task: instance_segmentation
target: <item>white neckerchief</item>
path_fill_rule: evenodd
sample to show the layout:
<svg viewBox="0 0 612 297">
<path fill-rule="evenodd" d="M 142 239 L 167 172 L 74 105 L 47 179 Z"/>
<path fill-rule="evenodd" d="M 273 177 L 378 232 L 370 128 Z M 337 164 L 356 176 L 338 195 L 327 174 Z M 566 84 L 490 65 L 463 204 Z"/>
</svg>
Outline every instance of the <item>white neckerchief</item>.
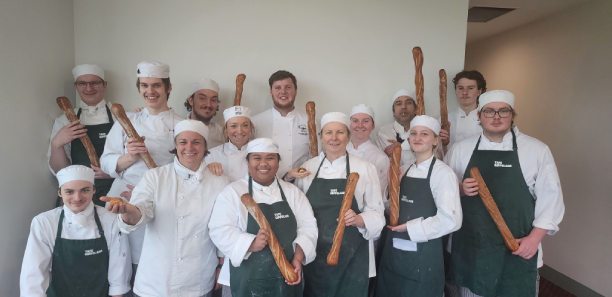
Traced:
<svg viewBox="0 0 612 297">
<path fill-rule="evenodd" d="M 182 178 L 187 181 L 191 184 L 199 184 L 203 179 L 203 170 L 206 168 L 205 163 L 203 158 L 197 171 L 193 171 L 187 168 L 181 164 L 176 156 L 174 158 L 174 168 L 176 173 Z"/>
<path fill-rule="evenodd" d="M 81 228 L 85 228 L 87 225 L 87 219 L 93 214 L 94 208 L 94 203 L 90 201 L 89 205 L 82 211 L 76 214 L 75 214 L 65 205 L 63 206 L 64 214 L 66 221 L 76 227 Z"/>
<path fill-rule="evenodd" d="M 86 111 L 88 116 L 93 116 L 98 109 L 104 108 L 107 103 L 106 102 L 104 98 L 103 100 L 98 103 L 98 104 L 94 106 L 90 106 L 81 100 L 79 100 L 79 106 L 82 111 Z"/>
<path fill-rule="evenodd" d="M 403 140 L 406 140 L 409 136 L 409 132 L 411 131 L 404 131 L 405 127 L 400 124 L 396 121 L 394 121 L 393 125 L 394 129 L 400 136 Z"/>
</svg>

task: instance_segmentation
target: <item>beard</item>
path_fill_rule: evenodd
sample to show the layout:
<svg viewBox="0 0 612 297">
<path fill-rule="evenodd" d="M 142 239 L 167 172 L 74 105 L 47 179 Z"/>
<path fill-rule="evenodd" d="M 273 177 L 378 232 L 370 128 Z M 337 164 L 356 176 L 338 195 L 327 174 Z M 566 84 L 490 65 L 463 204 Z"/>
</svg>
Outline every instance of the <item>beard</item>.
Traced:
<svg viewBox="0 0 612 297">
<path fill-rule="evenodd" d="M 192 112 L 194 119 L 201 121 L 205 123 L 209 123 L 216 114 L 216 111 L 214 111 L 212 115 L 209 117 L 204 116 L 199 113 L 196 109 L 193 109 Z"/>
</svg>

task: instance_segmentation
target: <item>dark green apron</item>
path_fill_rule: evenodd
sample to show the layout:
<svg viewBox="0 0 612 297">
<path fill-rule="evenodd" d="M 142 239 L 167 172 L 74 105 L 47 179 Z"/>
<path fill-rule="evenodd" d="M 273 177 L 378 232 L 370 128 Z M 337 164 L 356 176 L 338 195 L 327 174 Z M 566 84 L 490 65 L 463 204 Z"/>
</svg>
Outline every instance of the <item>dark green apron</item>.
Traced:
<svg viewBox="0 0 612 297">
<path fill-rule="evenodd" d="M 465 287 L 475 294 L 487 297 L 501 296 L 506 297 L 514 296 L 523 297 L 536 295 L 537 262 L 537 253 L 529 261 L 511 254 L 493 220 L 481 200 L 480 196 L 462 196 L 463 221 L 462 228 L 452 235 L 451 283 L 455 285 Z M 515 134 L 512 130 L 513 151 L 496 151 L 478 150 L 480 138 L 477 143 L 463 177 L 470 178 L 470 169 L 475 166 L 479 169 L 507 225 L 515 238 L 522 238 L 530 234 L 534 217 L 535 202 L 524 179 L 519 161 Z"/>
<path fill-rule="evenodd" d="M 438 238 L 422 243 L 417 243 L 417 251 L 406 251 L 393 248 L 393 238 L 397 238 L 410 240 L 408 232 L 397 232 L 391 231 L 386 241 L 378 275 L 377 296 L 381 297 L 388 296 L 392 297 L 399 296 L 425 296 L 430 297 L 443 296 L 444 284 L 444 272 L 442 239 Z M 407 177 L 405 172 L 401 181 L 400 194 L 400 203 L 399 224 L 404 224 L 409 221 L 421 217 L 425 219 L 436 215 L 437 209 L 431 190 L 430 181 L 432 170 L 436 161 L 434 156 L 430 165 L 426 179 Z"/>
<path fill-rule="evenodd" d="M 59 221 L 55 244 L 53 251 L 51 279 L 46 295 L 50 297 L 104 297 L 108 296 L 109 286 L 108 278 L 109 258 L 109 253 L 106 239 L 95 206 L 94 207 L 94 217 L 100 237 L 95 239 L 81 240 L 74 240 L 61 238 L 64 216 L 64 210 L 62 210 Z"/>
<path fill-rule="evenodd" d="M 318 238 L 316 250 L 316 259 L 304 267 L 305 287 L 304 295 L 321 297 L 336 296 L 340 297 L 347 296 L 355 297 L 362 296 L 367 296 L 368 290 L 369 264 L 369 244 L 355 226 L 347 226 L 345 229 L 339 254 L 339 260 L 337 266 L 329 266 L 326 259 L 331 249 L 336 228 L 338 224 L 336 220 L 339 215 L 348 176 L 350 174 L 349 156 L 347 152 L 346 159 L 346 178 L 334 179 L 327 179 L 317 178 L 325 157 L 321 163 L 309 188 L 306 195 L 310 202 L 317 222 L 318 232 Z M 356 214 L 360 213 L 357 202 L 354 197 L 351 208 Z"/>
<path fill-rule="evenodd" d="M 291 286 L 286 283 L 275 261 L 269 246 L 267 245 L 264 249 L 258 252 L 251 253 L 248 259 L 242 261 L 241 265 L 237 268 L 230 264 L 230 283 L 232 295 L 236 297 L 252 296 L 281 297 L 302 297 L 302 285 L 300 284 Z M 282 201 L 271 204 L 258 203 L 259 207 L 269 223 L 289 262 L 293 259 L 294 252 L 293 247 L 293 242 L 297 236 L 297 222 L 293 213 L 287 202 L 283 191 L 279 184 Z M 257 234 L 260 228 L 254 218 L 249 213 L 248 217 L 247 232 L 251 234 Z M 252 195 L 252 178 L 249 176 L 249 194 Z"/>
</svg>

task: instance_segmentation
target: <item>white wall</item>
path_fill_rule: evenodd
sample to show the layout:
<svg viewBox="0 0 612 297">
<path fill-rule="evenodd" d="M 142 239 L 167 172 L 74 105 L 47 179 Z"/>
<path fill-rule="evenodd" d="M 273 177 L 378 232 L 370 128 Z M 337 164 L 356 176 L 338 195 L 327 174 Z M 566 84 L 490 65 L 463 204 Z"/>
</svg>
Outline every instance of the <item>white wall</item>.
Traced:
<svg viewBox="0 0 612 297">
<path fill-rule="evenodd" d="M 557 234 L 545 238 L 543 242 L 545 264 L 605 296 L 612 296 L 612 257 L 609 250 L 612 245 L 612 202 L 610 190 L 612 161 L 610 154 L 612 143 L 610 131 L 612 124 L 612 76 L 610 70 L 612 66 L 612 1 L 596 0 L 565 11 L 553 16 L 477 43 L 468 45 L 466 52 L 466 69 L 477 69 L 482 72 L 487 80 L 489 89 L 504 89 L 512 91 L 516 95 L 517 125 L 520 130 L 547 143 L 551 149 L 559 170 L 566 208 L 566 215 Z"/>
<path fill-rule="evenodd" d="M 3 106 L 0 121 L 0 140 L 0 167 L 3 175 L 0 181 L 0 239 L 0 296 L 19 296 L 19 273 L 31 221 L 34 216 L 55 206 L 57 181 L 51 175 L 46 164 L 46 154 L 53 121 L 61 112 L 55 102 L 55 97 L 67 95 L 74 100 L 71 70 L 74 65 L 73 10 L 72 0 L 22 0 L 20 1 L 0 1 L 0 91 L 0 101 Z"/>
<path fill-rule="evenodd" d="M 391 97 L 400 88 L 414 88 L 414 64 L 411 51 L 414 46 L 421 46 L 425 56 L 424 69 L 427 106 L 430 115 L 439 115 L 438 70 L 445 67 L 450 76 L 463 69 L 468 1 L 422 0 L 376 2 L 364 0 L 352 1 L 140 1 L 74 1 L 76 63 L 96 63 L 105 68 L 109 84 L 107 91 L 109 101 L 123 103 L 129 109 L 144 105 L 135 86 L 137 63 L 148 58 L 170 64 L 173 89 L 169 104 L 182 114 L 187 113 L 182 103 L 191 93 L 188 86 L 192 80 L 202 77 L 210 77 L 221 85 L 221 111 L 233 104 L 236 74 L 243 73 L 247 75 L 242 103 L 258 113 L 272 106 L 267 79 L 272 73 L 280 69 L 289 70 L 297 76 L 299 89 L 296 104 L 303 111 L 306 101 L 316 101 L 318 119 L 327 111 L 340 111 L 349 113 L 352 106 L 364 102 L 374 108 L 379 124 L 391 121 Z M 452 91 L 449 97 L 451 107 L 456 105 Z M 223 121 L 220 112 L 217 121 Z"/>
</svg>

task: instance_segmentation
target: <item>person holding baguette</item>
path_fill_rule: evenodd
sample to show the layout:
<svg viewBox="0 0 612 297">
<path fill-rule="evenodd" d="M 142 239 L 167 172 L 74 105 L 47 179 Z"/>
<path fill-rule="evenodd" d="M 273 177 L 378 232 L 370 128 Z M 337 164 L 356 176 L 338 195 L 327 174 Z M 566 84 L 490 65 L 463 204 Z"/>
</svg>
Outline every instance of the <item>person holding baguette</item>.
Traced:
<svg viewBox="0 0 612 297">
<path fill-rule="evenodd" d="M 565 210 L 558 172 L 551 152 L 547 145 L 536 139 L 521 133 L 514 124 L 516 113 L 514 108 L 515 96 L 508 91 L 494 90 L 482 94 L 479 99 L 478 116 L 483 132 L 458 142 L 448 152 L 446 162 L 455 172 L 460 182 L 461 202 L 464 215 L 463 227 L 452 235 L 450 287 L 452 296 L 484 296 L 488 297 L 503 296 L 537 296 L 537 288 L 539 281 L 538 268 L 543 265 L 541 241 L 546 234 L 552 235 L 557 232 Z M 505 245 L 499 230 L 480 198 L 478 183 L 469 175 L 472 167 L 478 168 L 505 222 L 519 245 L 519 249 L 512 253 Z"/>
<path fill-rule="evenodd" d="M 407 164 L 401 167 L 399 201 L 399 225 L 387 227 L 392 231 L 387 235 L 377 278 L 377 297 L 391 296 L 444 296 L 444 270 L 442 236 L 460 229 L 462 220 L 462 213 L 457 178 L 452 169 L 434 157 L 434 150 L 440 143 L 439 133 L 441 128 L 438 120 L 425 115 L 414 117 L 411 123 L 408 141 L 416 160 L 413 164 Z"/>
<path fill-rule="evenodd" d="M 379 237 L 385 223 L 383 202 L 377 170 L 371 163 L 347 153 L 347 145 L 350 140 L 349 117 L 341 112 L 329 112 L 321 118 L 321 134 L 320 141 L 325 149 L 325 153 L 309 160 L 302 165 L 306 172 L 299 173 L 298 169 L 290 170 L 285 179 L 297 179 L 296 184 L 307 195 L 315 215 L 319 232 L 315 260 L 304 267 L 305 283 L 304 296 L 368 296 L 368 279 L 376 275 L 373 240 Z M 344 216 L 346 226 L 342 239 L 338 262 L 335 266 L 328 266 L 326 259 L 331 249 L 339 215 Z M 357 172 L 359 177 L 350 209 L 343 214 L 340 211 L 348 177 L 351 172 Z"/>
<path fill-rule="evenodd" d="M 258 138 L 248 143 L 247 148 L 248 174 L 242 179 L 236 181 L 225 187 L 217 197 L 211 218 L 208 225 L 211 239 L 226 257 L 222 270 L 230 270 L 231 292 L 233 296 L 281 296 L 285 297 L 302 296 L 302 266 L 312 262 L 316 255 L 317 225 L 310 203 L 304 194 L 298 187 L 276 178 L 280 163 L 279 146 L 274 140 L 266 138 Z M 279 253 L 268 246 L 269 233 L 260 227 L 241 201 L 241 195 L 249 193 L 258 205 L 271 227 L 291 267 L 278 267 L 272 254 Z M 281 269 L 291 269 L 300 277 L 296 282 L 287 282 L 282 275 Z M 222 295 L 227 296 L 225 290 Z"/>
</svg>

